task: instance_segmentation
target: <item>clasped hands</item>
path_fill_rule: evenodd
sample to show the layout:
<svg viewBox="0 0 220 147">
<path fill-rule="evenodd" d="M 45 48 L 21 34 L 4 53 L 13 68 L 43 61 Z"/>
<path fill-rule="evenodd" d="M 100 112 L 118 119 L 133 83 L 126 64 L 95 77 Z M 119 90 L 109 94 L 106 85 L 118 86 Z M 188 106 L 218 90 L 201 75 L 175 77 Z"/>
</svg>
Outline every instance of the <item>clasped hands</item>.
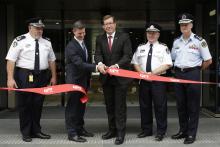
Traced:
<svg viewBox="0 0 220 147">
<path fill-rule="evenodd" d="M 112 65 L 109 67 L 104 64 L 100 64 L 96 66 L 98 67 L 97 68 L 99 72 L 103 74 L 107 74 L 107 71 L 105 71 L 109 68 L 118 68 L 118 66 L 116 65 Z"/>
</svg>

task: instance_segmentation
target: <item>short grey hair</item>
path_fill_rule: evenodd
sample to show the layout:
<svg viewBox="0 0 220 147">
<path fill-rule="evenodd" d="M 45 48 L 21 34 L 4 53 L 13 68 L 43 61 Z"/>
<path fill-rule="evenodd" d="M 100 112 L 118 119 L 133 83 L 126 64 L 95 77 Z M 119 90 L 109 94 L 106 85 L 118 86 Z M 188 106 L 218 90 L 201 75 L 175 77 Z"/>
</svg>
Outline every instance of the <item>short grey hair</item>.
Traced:
<svg viewBox="0 0 220 147">
<path fill-rule="evenodd" d="M 85 24 L 80 20 L 76 20 L 78 21 L 74 22 L 73 27 L 73 29 L 81 29 L 85 28 Z"/>
</svg>

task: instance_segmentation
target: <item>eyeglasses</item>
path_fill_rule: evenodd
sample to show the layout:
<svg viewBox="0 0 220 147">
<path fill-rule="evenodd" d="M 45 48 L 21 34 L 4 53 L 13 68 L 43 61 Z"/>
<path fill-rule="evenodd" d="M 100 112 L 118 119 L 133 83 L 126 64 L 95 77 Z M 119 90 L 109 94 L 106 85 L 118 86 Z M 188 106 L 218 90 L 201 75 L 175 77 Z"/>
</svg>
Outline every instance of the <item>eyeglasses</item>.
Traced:
<svg viewBox="0 0 220 147">
<path fill-rule="evenodd" d="M 113 25 L 114 23 L 115 22 L 111 22 L 109 23 L 103 24 L 104 26 Z"/>
</svg>

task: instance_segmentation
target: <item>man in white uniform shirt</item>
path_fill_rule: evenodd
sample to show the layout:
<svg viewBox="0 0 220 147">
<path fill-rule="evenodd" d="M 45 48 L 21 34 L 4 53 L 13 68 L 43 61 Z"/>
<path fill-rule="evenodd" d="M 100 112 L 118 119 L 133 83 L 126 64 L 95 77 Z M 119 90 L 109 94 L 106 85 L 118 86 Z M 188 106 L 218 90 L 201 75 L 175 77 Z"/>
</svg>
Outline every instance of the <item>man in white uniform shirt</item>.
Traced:
<svg viewBox="0 0 220 147">
<path fill-rule="evenodd" d="M 56 67 L 55 62 L 56 58 L 52 48 L 51 42 L 47 39 L 42 38 L 43 31 L 44 25 L 40 18 L 33 18 L 28 21 L 28 26 L 29 32 L 20 36 L 19 36 L 14 39 L 6 57 L 7 63 L 7 72 L 8 76 L 7 81 L 7 86 L 10 88 L 34 88 L 47 86 L 50 82 L 51 86 L 56 84 Z M 16 95 L 18 104 L 20 125 L 20 129 L 22 136 L 23 141 L 27 142 L 31 142 L 33 138 L 50 139 L 50 135 L 45 134 L 41 132 L 40 120 L 44 98 L 44 96 L 39 94 L 34 93 L 20 92 L 16 92 Z M 47 68 L 50 68 L 51 72 L 51 78 Z"/>
<path fill-rule="evenodd" d="M 165 95 L 166 90 L 166 86 L 164 82 L 149 81 L 141 80 L 140 83 L 139 94 L 139 98 L 141 117 L 141 126 L 142 132 L 139 133 L 137 137 L 142 138 L 148 136 L 152 136 L 153 132 L 153 125 L 152 104 L 153 100 L 157 127 L 155 139 L 157 141 L 163 140 L 167 127 L 167 99 Z M 145 73 L 163 76 L 166 72 L 166 70 L 172 66 L 172 62 L 170 52 L 168 48 L 165 44 L 158 42 L 158 39 L 160 35 L 161 28 L 158 24 L 150 23 L 146 28 L 146 34 L 148 42 L 139 46 L 134 54 L 131 62 L 134 66 L 135 70 L 141 73 Z"/>
</svg>

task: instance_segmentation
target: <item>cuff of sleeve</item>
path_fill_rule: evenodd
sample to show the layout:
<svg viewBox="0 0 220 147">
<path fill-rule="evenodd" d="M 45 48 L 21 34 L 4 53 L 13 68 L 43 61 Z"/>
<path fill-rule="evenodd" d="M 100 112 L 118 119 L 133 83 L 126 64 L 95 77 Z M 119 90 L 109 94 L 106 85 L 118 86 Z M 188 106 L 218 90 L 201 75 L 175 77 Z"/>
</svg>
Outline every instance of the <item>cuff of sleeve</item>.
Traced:
<svg viewBox="0 0 220 147">
<path fill-rule="evenodd" d="M 95 72 L 98 72 L 98 65 L 96 65 Z"/>
<path fill-rule="evenodd" d="M 103 64 L 104 63 L 100 62 L 99 61 L 98 66 Z"/>
</svg>

